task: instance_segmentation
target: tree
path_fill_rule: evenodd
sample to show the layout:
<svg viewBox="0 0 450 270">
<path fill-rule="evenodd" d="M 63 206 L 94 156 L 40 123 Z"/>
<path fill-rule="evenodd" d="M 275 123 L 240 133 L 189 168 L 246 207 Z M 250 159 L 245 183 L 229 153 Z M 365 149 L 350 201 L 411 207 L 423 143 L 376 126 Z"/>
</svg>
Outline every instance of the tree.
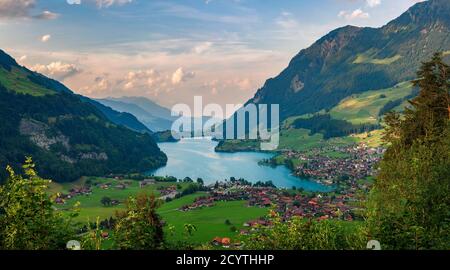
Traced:
<svg viewBox="0 0 450 270">
<path fill-rule="evenodd" d="M 76 213 L 71 213 L 69 217 L 65 217 L 59 212 L 55 210 L 54 200 L 47 193 L 48 187 L 51 181 L 40 178 L 35 171 L 35 165 L 29 156 L 22 167 L 24 171 L 24 175 L 17 175 L 12 168 L 8 166 L 7 169 L 9 176 L 4 186 L 0 186 L 0 249 L 42 250 L 47 250 L 64 249 L 67 242 L 75 238 L 75 232 L 71 226 L 71 218 L 75 217 Z"/>
<path fill-rule="evenodd" d="M 111 206 L 112 200 L 110 197 L 104 196 L 103 198 L 102 196 L 101 202 L 105 207 L 107 206 Z"/>
<path fill-rule="evenodd" d="M 204 180 L 201 178 L 197 178 L 197 183 L 201 186 L 205 185 L 204 184 Z"/>
<path fill-rule="evenodd" d="M 389 146 L 380 164 L 380 171 L 375 181 L 368 204 L 368 223 L 371 235 L 382 243 L 382 249 L 447 249 L 450 245 L 450 178 L 450 135 L 449 114 L 450 100 L 449 96 L 450 88 L 450 77 L 449 67 L 442 60 L 440 54 L 435 54 L 429 62 L 424 63 L 418 73 L 419 78 L 413 83 L 420 88 L 419 96 L 410 101 L 411 108 L 406 109 L 403 115 L 396 113 L 390 113 L 384 118 L 387 125 L 384 140 Z"/>
<path fill-rule="evenodd" d="M 322 221 L 310 220 L 294 217 L 285 222 L 280 215 L 272 210 L 267 218 L 270 222 L 272 226 L 260 226 L 255 230 L 246 236 L 242 236 L 245 248 L 251 250 L 355 250 L 364 249 L 367 242 L 363 226 L 355 226 L 354 230 L 350 230 L 341 223 L 328 220 Z"/>
<path fill-rule="evenodd" d="M 164 241 L 163 225 L 159 216 L 156 211 L 160 204 L 160 202 L 152 195 L 140 194 L 135 198 L 131 197 L 127 202 L 127 206 L 126 210 L 116 212 L 117 221 L 114 232 L 116 248 L 130 250 L 148 250 L 159 249 L 163 247 Z"/>
</svg>

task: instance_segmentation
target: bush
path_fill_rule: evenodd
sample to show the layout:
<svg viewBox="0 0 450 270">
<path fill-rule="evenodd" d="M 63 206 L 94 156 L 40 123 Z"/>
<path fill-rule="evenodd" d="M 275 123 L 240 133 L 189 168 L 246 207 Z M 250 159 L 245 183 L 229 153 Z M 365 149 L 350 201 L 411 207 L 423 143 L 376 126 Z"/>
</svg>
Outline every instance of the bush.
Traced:
<svg viewBox="0 0 450 270">
<path fill-rule="evenodd" d="M 114 232 L 115 238 L 115 244 L 117 248 L 128 250 L 150 250 L 163 248 L 164 238 L 162 221 L 156 211 L 159 206 L 159 202 L 153 195 L 149 196 L 142 194 L 134 198 L 129 198 L 126 210 L 116 212 L 117 221 Z"/>
<path fill-rule="evenodd" d="M 71 225 L 71 218 L 76 216 L 76 212 L 71 213 L 69 217 L 65 217 L 59 212 L 55 210 L 54 200 L 47 194 L 48 186 L 51 181 L 40 178 L 36 172 L 31 158 L 27 158 L 23 167 L 24 175 L 16 175 L 12 168 L 8 166 L 9 177 L 4 185 L 0 187 L 0 249 L 25 250 L 50 250 L 65 249 L 66 243 L 76 237 Z"/>
</svg>

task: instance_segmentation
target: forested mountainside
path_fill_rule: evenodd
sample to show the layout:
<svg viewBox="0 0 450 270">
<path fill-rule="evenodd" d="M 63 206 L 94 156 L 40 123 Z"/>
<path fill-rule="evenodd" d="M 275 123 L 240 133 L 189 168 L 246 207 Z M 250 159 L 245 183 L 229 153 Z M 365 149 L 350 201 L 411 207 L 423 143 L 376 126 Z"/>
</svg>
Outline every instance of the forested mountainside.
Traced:
<svg viewBox="0 0 450 270">
<path fill-rule="evenodd" d="M 280 104 L 281 119 L 285 119 L 290 116 L 317 112 L 323 109 L 331 109 L 346 97 L 367 91 L 388 88 L 400 83 L 415 78 L 415 73 L 423 61 L 429 59 L 437 50 L 444 53 L 445 59 L 449 59 L 450 49 L 450 0 L 431 0 L 416 4 L 399 17 L 381 28 L 366 28 L 348 26 L 334 30 L 316 42 L 310 47 L 301 51 L 292 59 L 287 68 L 280 73 L 277 77 L 267 80 L 264 85 L 249 102 L 259 104 Z"/>
<path fill-rule="evenodd" d="M 168 158 L 160 150 L 151 136 L 148 132 L 136 132 L 127 127 L 115 123 L 97 107 L 86 101 L 86 98 L 76 95 L 61 83 L 29 70 L 17 64 L 15 60 L 4 52 L 0 51 L 0 167 L 5 169 L 7 164 L 17 167 L 23 162 L 26 156 L 32 156 L 38 166 L 40 175 L 62 182 L 75 180 L 83 175 L 101 175 L 109 173 L 119 173 L 143 171 L 155 168 L 164 165 Z M 1 169 L 0 174 L 1 179 L 5 179 L 5 170 Z M 130 114 L 127 118 L 139 122 Z"/>
</svg>

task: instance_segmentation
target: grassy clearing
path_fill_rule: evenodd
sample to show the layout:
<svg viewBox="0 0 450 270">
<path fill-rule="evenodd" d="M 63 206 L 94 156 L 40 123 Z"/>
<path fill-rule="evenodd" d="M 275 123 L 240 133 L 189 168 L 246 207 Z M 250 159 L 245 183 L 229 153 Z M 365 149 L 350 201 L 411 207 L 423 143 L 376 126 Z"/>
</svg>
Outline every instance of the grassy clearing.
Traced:
<svg viewBox="0 0 450 270">
<path fill-rule="evenodd" d="M 24 71 L 20 70 L 15 67 L 12 67 L 12 71 L 10 72 L 0 67 L 0 83 L 5 86 L 8 90 L 16 92 L 22 94 L 28 94 L 34 96 L 42 96 L 46 95 L 55 94 L 55 92 L 49 89 L 40 86 L 32 82 L 28 79 L 27 75 Z"/>
<path fill-rule="evenodd" d="M 379 90 L 365 92 L 361 94 L 355 95 L 345 99 L 330 111 L 331 116 L 336 119 L 346 120 L 354 124 L 376 124 L 379 120 L 379 111 L 389 102 L 404 98 L 412 93 L 413 89 L 411 83 L 405 82 L 390 88 Z"/>
<path fill-rule="evenodd" d="M 203 192 L 198 192 L 162 204 L 158 211 L 162 218 L 167 223 L 166 230 L 168 240 L 173 242 L 185 240 L 199 244 L 208 242 L 217 236 L 224 237 L 236 238 L 245 221 L 265 216 L 267 212 L 267 208 L 248 207 L 246 201 L 221 202 L 217 202 L 215 206 L 184 212 L 177 210 L 182 206 L 193 202 L 198 197 L 208 195 Z M 138 185 L 138 181 L 133 181 L 132 185 L 122 191 L 113 187 L 106 189 L 94 187 L 91 195 L 82 196 L 78 196 L 69 200 L 61 209 L 63 211 L 77 202 L 81 202 L 79 216 L 73 220 L 81 225 L 90 222 L 95 222 L 98 217 L 101 221 L 115 215 L 115 212 L 125 208 L 125 201 L 130 196 L 134 196 L 140 193 L 144 192 L 148 194 L 152 193 L 159 196 L 158 187 L 173 185 L 174 183 L 159 182 L 141 189 Z M 83 178 L 75 184 L 52 184 L 52 191 L 62 192 L 66 192 L 75 186 L 81 185 L 89 179 L 98 183 L 112 183 L 112 187 L 120 181 L 117 180 L 102 178 Z M 106 207 L 101 204 L 100 199 L 105 196 L 122 201 L 119 205 Z M 193 224 L 198 230 L 187 240 L 184 230 L 184 224 Z M 187 183 L 175 183 L 181 185 L 183 189 L 189 184 Z M 224 220 L 229 220 L 232 225 L 226 225 Z M 175 227 L 173 231 L 168 231 L 171 226 Z M 237 229 L 234 231 L 230 230 L 233 226 Z"/>
<path fill-rule="evenodd" d="M 381 58 L 374 58 L 368 54 L 358 54 L 356 58 L 353 62 L 353 64 L 366 64 L 385 65 L 389 65 L 393 63 L 402 58 L 402 56 L 400 55 L 396 55 L 391 57 L 385 58 L 379 59 Z"/>
<path fill-rule="evenodd" d="M 184 224 L 193 224 L 198 230 L 188 239 L 194 243 L 205 243 L 210 241 L 215 237 L 229 237 L 235 240 L 239 233 L 230 229 L 234 226 L 238 231 L 243 227 L 243 223 L 249 220 L 258 218 L 267 215 L 268 208 L 248 207 L 246 201 L 217 202 L 215 206 L 184 212 L 179 211 L 178 208 L 183 205 L 192 202 L 194 198 L 202 195 L 194 194 L 165 204 L 159 209 L 159 212 L 168 225 L 176 227 L 173 234 L 169 235 L 169 241 L 176 241 L 186 239 L 184 232 Z M 231 221 L 231 225 L 226 225 L 225 222 L 227 220 Z"/>
<path fill-rule="evenodd" d="M 291 129 L 281 130 L 279 150 L 287 150 L 287 149 L 304 152 L 318 147 L 331 146 L 343 146 L 355 143 L 357 140 L 350 137 L 332 138 L 328 140 L 323 139 L 323 134 L 316 134 L 310 135 L 309 130 L 303 129 L 299 129 L 289 128 Z"/>
<path fill-rule="evenodd" d="M 383 134 L 383 130 L 375 130 L 368 133 L 365 133 L 353 135 L 351 136 L 356 139 L 360 142 L 365 144 L 370 147 L 378 147 L 382 145 L 383 144 L 382 139 Z"/>
<path fill-rule="evenodd" d="M 68 192 L 72 187 L 81 186 L 88 180 L 92 181 L 94 183 L 110 183 L 111 187 L 107 189 L 103 189 L 98 187 L 92 187 L 92 194 L 88 195 L 83 195 L 77 196 L 67 201 L 65 205 L 60 208 L 65 209 L 72 207 L 76 202 L 80 202 L 80 211 L 79 215 L 75 220 L 80 222 L 95 221 L 98 216 L 102 220 L 114 215 L 115 211 L 122 209 L 125 207 L 126 200 L 131 196 L 135 196 L 140 193 L 151 194 L 158 196 L 160 195 L 158 188 L 170 186 L 179 184 L 181 187 L 180 192 L 190 184 L 186 183 L 181 183 L 159 182 L 153 185 L 149 185 L 142 188 L 139 187 L 139 182 L 134 180 L 119 180 L 93 177 L 91 178 L 83 178 L 75 183 L 63 184 L 52 184 L 51 191 L 64 192 Z M 100 200 L 104 197 L 108 197 L 114 200 L 118 200 L 121 204 L 114 206 L 103 206 Z M 131 185 L 124 189 L 115 188 L 116 185 L 123 181 L 130 181 Z"/>
</svg>

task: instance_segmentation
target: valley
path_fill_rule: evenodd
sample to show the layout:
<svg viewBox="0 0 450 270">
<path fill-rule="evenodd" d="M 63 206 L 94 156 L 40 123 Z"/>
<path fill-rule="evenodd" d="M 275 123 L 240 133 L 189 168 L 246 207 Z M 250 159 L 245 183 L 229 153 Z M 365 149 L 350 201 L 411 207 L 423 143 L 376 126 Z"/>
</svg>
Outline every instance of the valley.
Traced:
<svg viewBox="0 0 450 270">
<path fill-rule="evenodd" d="M 450 5 L 448 0 L 430 0 L 416 3 L 398 17 L 379 27 L 344 26 L 331 31 L 294 55 L 283 70 L 255 88 L 256 78 L 263 72 L 249 65 L 266 63 L 280 56 L 275 42 L 266 44 L 239 41 L 238 35 L 200 44 L 200 34 L 194 40 L 172 37 L 141 47 L 146 53 L 131 50 L 138 44 L 128 44 L 127 40 L 141 25 L 106 50 L 118 51 L 98 58 L 98 47 L 88 63 L 102 66 L 95 73 L 86 65 L 82 69 L 74 66 L 89 58 L 87 53 L 69 65 L 59 61 L 31 67 L 25 54 L 16 60 L 5 51 L 0 50 L 0 249 L 68 249 L 66 242 L 75 240 L 86 250 L 365 250 L 368 240 L 378 239 L 386 250 L 448 249 L 450 241 L 449 215 L 450 171 L 450 82 Z M 239 101 L 258 111 L 245 115 L 245 106 L 237 107 L 219 120 L 211 107 L 221 107 L 212 101 L 228 102 L 241 96 L 246 98 Z M 172 130 L 179 119 L 214 120 L 219 124 L 208 134 L 210 127 L 183 124 L 181 130 Z M 145 5 L 143 1 L 110 1 L 104 6 L 98 0 L 90 12 L 136 4 Z M 279 126 L 279 137 L 272 136 L 277 145 L 275 150 L 261 151 L 262 131 L 272 134 Z M 300 27 L 293 22 L 294 14 L 283 11 L 274 23 L 285 30 Z M 229 126 L 244 128 L 232 131 L 232 138 L 208 136 Z M 360 8 L 360 13 L 341 11 L 337 18 L 351 20 L 352 15 L 366 16 Z M 181 105 L 179 118 L 161 104 Z M 208 21 L 229 22 L 230 17 L 201 16 Z M 192 93 L 195 97 L 193 110 L 183 103 Z M 41 47 L 49 45 L 51 34 L 40 38 Z M 378 6 L 382 2 L 368 3 L 364 10 Z M 109 57 L 120 61 L 107 67 Z M 48 54 L 52 57 L 65 55 L 60 51 Z M 226 62 L 240 60 L 238 68 Z M 69 4 L 82 9 L 86 3 Z M 69 82 L 78 88 L 70 89 L 64 83 Z M 160 71 L 151 66 L 159 61 Z M 118 13 L 103 12 L 105 17 Z M 256 19 L 248 25 L 261 23 Z M 132 17 L 122 16 L 124 22 Z M 7 48 L 18 56 L 17 50 Z"/>
</svg>

